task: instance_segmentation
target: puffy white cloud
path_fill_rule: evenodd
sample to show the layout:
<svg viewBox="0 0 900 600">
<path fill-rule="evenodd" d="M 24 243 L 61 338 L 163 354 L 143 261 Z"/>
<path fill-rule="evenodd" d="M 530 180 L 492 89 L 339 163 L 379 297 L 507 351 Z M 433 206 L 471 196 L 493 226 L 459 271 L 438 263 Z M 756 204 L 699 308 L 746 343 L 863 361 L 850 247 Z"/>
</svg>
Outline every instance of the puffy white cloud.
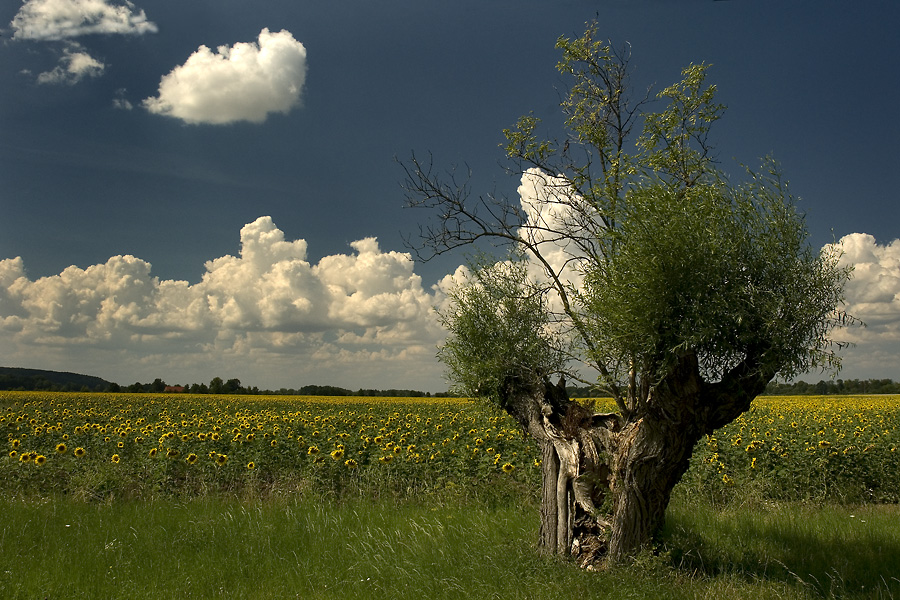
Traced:
<svg viewBox="0 0 900 600">
<path fill-rule="evenodd" d="M 74 85 L 86 77 L 97 77 L 101 76 L 106 66 L 105 64 L 91 56 L 80 44 L 72 42 L 67 45 L 60 60 L 60 64 L 51 71 L 40 73 L 37 78 L 37 84 L 63 84 Z"/>
<path fill-rule="evenodd" d="M 333 326 L 324 319 L 328 309 L 322 283 L 314 276 L 311 265 L 306 261 L 306 244 L 305 240 L 285 241 L 283 232 L 276 227 L 270 217 L 262 217 L 241 229 L 241 257 L 225 256 L 208 262 L 202 280 L 193 290 L 205 298 L 210 318 L 225 329 L 275 330 L 288 331 L 317 330 Z"/>
<path fill-rule="evenodd" d="M 550 175 L 537 168 L 530 168 L 523 173 L 518 191 L 523 212 L 527 219 L 526 226 L 520 233 L 525 239 L 536 246 L 547 261 L 564 280 L 573 284 L 580 284 L 581 276 L 578 270 L 579 262 L 588 255 L 574 240 L 590 237 L 590 228 L 597 226 L 592 210 L 583 204 L 583 198 L 575 192 L 565 178 Z"/>
<path fill-rule="evenodd" d="M 551 175 L 538 168 L 528 168 L 523 174 L 517 190 L 522 208 L 527 218 L 528 229 L 524 233 L 526 238 L 531 242 L 559 247 L 559 232 L 569 229 L 573 223 L 573 207 L 579 206 L 579 198 L 565 178 Z"/>
<path fill-rule="evenodd" d="M 23 261 L 20 256 L 12 259 L 0 260 L 0 328 L 7 329 L 18 329 L 20 317 L 27 317 L 27 312 L 22 304 L 22 289 L 29 284 L 25 274 Z"/>
<path fill-rule="evenodd" d="M 331 299 L 329 316 L 338 322 L 363 327 L 383 326 L 390 323 L 412 321 L 416 315 L 428 310 L 433 300 L 421 293 L 421 278 L 413 272 L 413 263 L 408 254 L 395 252 L 382 253 L 375 238 L 369 238 L 350 244 L 358 253 L 354 256 L 341 255 L 324 257 L 316 268 L 317 275 L 327 289 Z"/>
<path fill-rule="evenodd" d="M 272 113 L 286 113 L 299 104 L 307 69 L 305 47 L 286 30 L 275 33 L 263 28 L 256 43 L 237 43 L 232 46 L 218 46 L 216 53 L 202 45 L 182 65 L 175 68 L 161 79 L 157 96 L 144 99 L 143 106 L 152 113 L 173 117 L 192 124 L 224 124 L 242 121 L 261 123 Z"/>
<path fill-rule="evenodd" d="M 863 321 L 867 327 L 850 327 L 839 333 L 841 339 L 855 343 L 856 347 L 844 352 L 847 376 L 853 378 L 898 378 L 897 372 L 900 361 L 900 240 L 895 240 L 885 245 L 879 245 L 873 236 L 861 233 L 855 233 L 843 237 L 836 246 L 843 252 L 840 260 L 842 265 L 853 265 L 852 277 L 845 288 L 846 304 L 844 308 L 847 313 Z"/>
<path fill-rule="evenodd" d="M 128 0 L 118 3 L 107 0 L 26 0 L 11 22 L 14 39 L 59 40 L 91 34 L 113 34 L 136 35 L 157 32 L 157 26 L 148 20 L 144 10 L 137 10 L 134 4 Z"/>
<path fill-rule="evenodd" d="M 892 312 L 896 315 L 900 315 L 900 240 L 896 240 L 886 245 L 878 245 L 874 237 L 867 234 L 855 233 L 843 237 L 838 244 L 843 251 L 841 261 L 845 265 L 853 265 L 853 276 L 846 289 L 848 302 L 853 306 L 857 306 L 868 312 Z"/>
<path fill-rule="evenodd" d="M 432 307 L 444 300 L 440 288 L 425 292 L 408 253 L 382 252 L 373 237 L 352 243 L 353 254 L 328 256 L 310 265 L 305 240 L 288 241 L 269 216 L 242 227 L 240 256 L 224 256 L 207 262 L 201 281 L 192 285 L 184 281 L 161 280 L 151 275 L 151 264 L 132 256 L 116 256 L 85 269 L 71 266 L 58 275 L 30 281 L 21 258 L 0 260 L 0 339 L 22 359 L 16 362 L 72 370 L 80 363 L 86 371 L 102 374 L 113 363 L 122 384 L 130 380 L 117 372 L 135 372 L 134 379 L 182 377 L 184 381 L 208 380 L 214 373 L 235 375 L 254 385 L 294 387 L 312 382 L 364 387 L 436 387 L 441 369 L 434 359 L 436 345 L 443 336 Z"/>
<path fill-rule="evenodd" d="M 150 276 L 150 264 L 131 256 L 117 256 L 111 258 L 104 264 L 81 269 L 75 266 L 69 267 L 57 276 L 42 278 L 32 282 L 20 277 L 13 288 L 19 311 L 28 315 L 18 321 L 18 337 L 39 344 L 93 344 L 122 339 L 120 334 L 140 331 L 151 311 L 151 304 L 147 300 L 153 297 L 158 281 Z"/>
<path fill-rule="evenodd" d="M 523 238 L 536 247 L 561 281 L 576 288 L 581 288 L 583 277 L 579 268 L 587 254 L 564 232 L 571 232 L 573 237 L 583 236 L 585 230 L 578 224 L 579 213 L 591 214 L 578 204 L 583 200 L 571 187 L 564 178 L 551 175 L 537 168 L 531 168 L 523 172 L 518 190 L 522 210 L 526 220 L 525 227 L 518 232 Z M 533 280 L 549 282 L 545 265 L 528 253 L 528 272 Z M 562 311 L 563 305 L 558 295 L 554 291 L 547 296 L 551 306 L 555 311 Z"/>
</svg>

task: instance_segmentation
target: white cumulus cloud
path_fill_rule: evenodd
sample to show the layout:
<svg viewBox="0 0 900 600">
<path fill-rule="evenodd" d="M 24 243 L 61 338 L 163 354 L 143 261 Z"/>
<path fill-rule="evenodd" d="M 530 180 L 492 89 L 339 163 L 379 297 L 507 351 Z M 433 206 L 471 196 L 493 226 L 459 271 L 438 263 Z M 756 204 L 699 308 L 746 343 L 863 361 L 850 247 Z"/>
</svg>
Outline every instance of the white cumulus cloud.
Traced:
<svg viewBox="0 0 900 600">
<path fill-rule="evenodd" d="M 853 265 L 852 277 L 845 288 L 846 304 L 844 308 L 848 314 L 864 322 L 866 327 L 851 327 L 840 332 L 840 338 L 855 343 L 856 347 L 845 352 L 845 366 L 851 378 L 897 378 L 897 366 L 900 361 L 900 240 L 895 240 L 887 244 L 878 244 L 873 236 L 861 232 L 843 236 L 836 246 L 842 252 L 841 265 Z"/>
<path fill-rule="evenodd" d="M 192 285 L 184 281 L 160 280 L 151 274 L 151 264 L 132 256 L 114 256 L 103 264 L 67 268 L 58 275 L 29 280 L 22 258 L 0 260 L 0 344 L 15 349 L 16 363 L 66 370 L 82 370 L 103 375 L 113 364 L 117 370 L 108 376 L 123 383 L 160 376 L 203 382 L 218 374 L 238 377 L 253 385 L 297 387 L 312 382 L 363 387 L 424 387 L 440 381 L 440 367 L 433 356 L 442 334 L 432 307 L 443 300 L 440 289 L 425 291 L 409 254 L 382 251 L 373 237 L 352 243 L 353 253 L 323 257 L 316 265 L 309 262 L 305 240 L 288 240 L 270 217 L 262 217 L 242 227 L 240 256 L 225 256 L 208 261 L 201 281 Z M 117 372 L 135 373 L 129 377 L 116 376 Z"/>
<path fill-rule="evenodd" d="M 59 65 L 51 71 L 40 73 L 37 78 L 37 84 L 62 84 L 73 85 L 87 77 L 93 78 L 101 76 L 106 66 L 104 63 L 93 58 L 80 44 L 72 42 L 68 44 L 64 49 Z"/>
<path fill-rule="evenodd" d="M 160 79 L 158 96 L 145 99 L 142 104 L 150 112 L 179 119 L 189 124 L 225 124 L 242 121 L 261 123 L 272 113 L 286 113 L 299 104 L 307 69 L 306 48 L 286 30 L 274 33 L 265 28 L 259 33 L 258 42 L 237 43 L 232 46 L 219 46 L 215 52 L 202 45 L 182 64 Z"/>
<path fill-rule="evenodd" d="M 149 20 L 143 10 L 138 10 L 133 3 L 127 0 L 119 3 L 108 0 L 26 0 L 10 24 L 14 32 L 12 38 L 19 39 L 46 40 L 61 40 L 91 34 L 112 34 L 137 35 L 157 32 L 157 26 Z"/>
<path fill-rule="evenodd" d="M 578 270 L 578 264 L 586 256 L 579 246 L 562 234 L 569 231 L 574 237 L 584 232 L 578 222 L 581 197 L 575 193 L 565 178 L 550 175 L 538 168 L 530 168 L 523 173 L 518 191 L 522 210 L 527 219 L 525 228 L 518 233 L 529 242 L 537 247 L 543 256 L 564 281 L 577 286 L 581 284 L 581 276 Z M 537 277 L 544 267 L 533 260 L 532 269 Z"/>
</svg>

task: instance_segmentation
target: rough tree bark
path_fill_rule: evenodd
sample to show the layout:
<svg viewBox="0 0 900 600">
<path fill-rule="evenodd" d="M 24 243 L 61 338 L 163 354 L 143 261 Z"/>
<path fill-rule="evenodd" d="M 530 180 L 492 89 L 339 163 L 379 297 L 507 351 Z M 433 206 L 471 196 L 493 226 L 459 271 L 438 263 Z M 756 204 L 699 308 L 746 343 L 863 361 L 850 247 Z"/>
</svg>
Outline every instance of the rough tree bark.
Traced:
<svg viewBox="0 0 900 600">
<path fill-rule="evenodd" d="M 686 353 L 661 381 L 649 387 L 639 409 L 625 417 L 615 413 L 595 413 L 567 397 L 564 382 L 554 385 L 547 380 L 508 377 L 502 390 L 501 405 L 538 442 L 542 457 L 541 524 L 539 546 L 544 553 L 572 555 L 581 567 L 592 568 L 623 562 L 650 544 L 662 526 L 673 489 L 688 468 L 693 449 L 699 439 L 742 414 L 774 374 L 759 371 L 753 358 L 747 358 L 716 384 L 703 382 L 695 355 Z"/>
</svg>

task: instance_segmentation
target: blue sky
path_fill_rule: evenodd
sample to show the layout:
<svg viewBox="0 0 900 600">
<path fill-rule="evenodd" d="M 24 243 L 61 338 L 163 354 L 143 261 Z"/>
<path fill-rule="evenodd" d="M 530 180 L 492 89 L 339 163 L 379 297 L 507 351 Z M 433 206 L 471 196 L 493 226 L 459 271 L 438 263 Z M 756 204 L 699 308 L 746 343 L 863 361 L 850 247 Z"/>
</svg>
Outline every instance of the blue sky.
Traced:
<svg viewBox="0 0 900 600">
<path fill-rule="evenodd" d="M 899 161 L 900 48 L 895 28 L 900 12 L 895 2 L 726 0 L 363 2 L 98 0 L 16 0 L 0 5 L 0 209 L 0 364 L 86 372 L 124 383 L 162 378 L 172 383 L 238 377 L 246 384 L 278 388 L 314 383 L 361 387 L 413 387 L 435 391 L 446 387 L 433 354 L 441 335 L 429 311 L 443 300 L 437 284 L 464 259 L 458 255 L 421 265 L 404 256 L 403 236 L 414 235 L 424 214 L 403 208 L 402 172 L 393 159 L 431 151 L 440 165 L 468 164 L 476 190 L 515 194 L 518 183 L 500 169 L 502 129 L 532 110 L 555 136 L 562 81 L 555 70 L 557 36 L 581 34 L 586 21 L 597 18 L 600 33 L 617 45 L 631 43 L 636 87 L 669 85 L 689 62 L 712 62 L 711 78 L 728 110 L 713 132 L 723 169 L 734 172 L 769 153 L 779 158 L 806 215 L 814 247 L 851 235 L 846 258 L 857 263 L 857 278 L 848 290 L 849 307 L 870 325 L 847 335 L 859 345 L 846 353 L 844 377 L 900 377 L 900 248 L 893 174 Z"/>
</svg>

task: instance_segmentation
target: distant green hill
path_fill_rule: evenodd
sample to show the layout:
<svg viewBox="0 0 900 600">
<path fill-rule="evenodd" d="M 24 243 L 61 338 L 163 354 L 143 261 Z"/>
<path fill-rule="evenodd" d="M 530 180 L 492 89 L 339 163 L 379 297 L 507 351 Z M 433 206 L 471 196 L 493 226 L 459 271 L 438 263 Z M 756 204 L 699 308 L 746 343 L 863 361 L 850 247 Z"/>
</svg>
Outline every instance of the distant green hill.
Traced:
<svg viewBox="0 0 900 600">
<path fill-rule="evenodd" d="M 98 377 L 80 374 L 34 369 L 7 367 L 0 367 L 0 390 L 33 390 L 56 391 L 79 391 L 85 389 L 92 391 L 106 391 L 113 384 Z"/>
</svg>

